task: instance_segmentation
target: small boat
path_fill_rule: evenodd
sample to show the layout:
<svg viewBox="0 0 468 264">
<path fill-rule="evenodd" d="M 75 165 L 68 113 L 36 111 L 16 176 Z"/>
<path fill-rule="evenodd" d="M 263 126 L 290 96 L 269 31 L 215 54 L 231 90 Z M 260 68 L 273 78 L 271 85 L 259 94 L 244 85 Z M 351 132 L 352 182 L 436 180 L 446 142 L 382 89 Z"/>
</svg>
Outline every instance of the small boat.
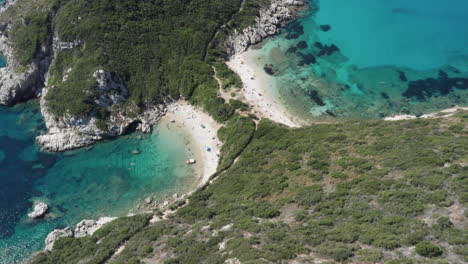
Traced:
<svg viewBox="0 0 468 264">
<path fill-rule="evenodd" d="M 132 153 L 133 155 L 137 155 L 141 154 L 141 151 L 137 149 L 133 150 Z"/>
<path fill-rule="evenodd" d="M 212 151 L 211 150 L 211 148 L 207 146 L 205 146 L 205 150 L 208 152 Z"/>
<path fill-rule="evenodd" d="M 191 165 L 191 164 L 195 164 L 196 162 L 196 160 L 194 159 L 190 159 L 186 161 L 186 164 Z"/>
</svg>

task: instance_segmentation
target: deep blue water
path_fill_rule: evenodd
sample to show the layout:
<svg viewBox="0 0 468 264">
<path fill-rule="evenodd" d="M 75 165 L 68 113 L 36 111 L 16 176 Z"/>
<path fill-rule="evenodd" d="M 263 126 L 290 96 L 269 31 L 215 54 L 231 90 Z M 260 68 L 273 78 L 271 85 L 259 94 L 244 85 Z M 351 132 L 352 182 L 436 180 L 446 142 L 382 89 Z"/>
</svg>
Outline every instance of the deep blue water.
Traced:
<svg viewBox="0 0 468 264">
<path fill-rule="evenodd" d="M 352 118 L 374 119 L 401 113 L 419 115 L 458 105 L 463 106 L 468 104 L 468 0 L 450 0 L 444 1 L 424 0 L 317 0 L 312 2 L 318 4 L 318 9 L 312 10 L 304 17 L 289 25 L 281 34 L 264 42 L 254 54 L 261 68 L 266 64 L 272 64 L 275 72 L 272 93 L 293 113 L 307 119 Z"/>
<path fill-rule="evenodd" d="M 140 200 L 149 195 L 163 196 L 185 191 L 195 183 L 194 170 L 184 164 L 189 155 L 186 144 L 185 136 L 176 131 L 170 130 L 165 124 L 158 127 L 152 135 L 140 135 L 142 139 L 135 135 L 124 136 L 118 139 L 100 143 L 91 148 L 58 154 L 44 153 L 39 150 L 34 141 L 34 137 L 46 130 L 37 105 L 31 103 L 10 108 L 0 107 L 0 260 L 1 264 L 17 263 L 34 252 L 43 248 L 45 238 L 49 232 L 56 228 L 72 225 L 83 219 L 95 219 L 102 216 L 121 216 L 131 212 L 136 212 L 135 206 Z M 51 205 L 50 218 L 36 221 L 28 220 L 27 213 L 32 209 L 33 201 L 43 201 Z M 134 149 L 141 150 L 141 155 L 131 154 Z"/>
</svg>

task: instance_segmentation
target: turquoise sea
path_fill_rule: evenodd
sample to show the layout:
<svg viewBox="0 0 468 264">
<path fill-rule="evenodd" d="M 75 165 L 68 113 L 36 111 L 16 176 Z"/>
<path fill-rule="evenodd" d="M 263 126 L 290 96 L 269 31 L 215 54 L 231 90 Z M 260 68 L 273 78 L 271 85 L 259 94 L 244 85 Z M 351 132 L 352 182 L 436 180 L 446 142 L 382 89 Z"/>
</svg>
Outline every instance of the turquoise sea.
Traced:
<svg viewBox="0 0 468 264">
<path fill-rule="evenodd" d="M 173 130 L 169 130 L 167 125 L 160 125 L 151 135 L 135 134 L 100 143 L 91 148 L 57 154 L 40 152 L 34 141 L 35 136 L 45 131 L 45 127 L 36 103 L 30 103 L 10 108 L 0 107 L 0 264 L 17 263 L 34 252 L 43 248 L 45 238 L 51 230 L 75 224 L 83 219 L 94 219 L 104 216 L 122 216 L 135 211 L 135 207 L 143 198 L 153 194 L 160 197 L 178 192 L 186 191 L 195 184 L 196 177 L 193 168 L 185 166 L 185 161 L 189 156 L 185 135 Z M 51 218 L 32 222 L 26 217 L 35 200 L 47 202 L 51 207 L 50 214 Z M 136 156 L 131 152 L 137 149 L 142 152 Z"/>
<path fill-rule="evenodd" d="M 279 100 L 295 114 L 307 119 L 354 118 L 374 119 L 401 113 L 419 115 L 458 105 L 468 105 L 468 15 L 468 0 L 449 0 L 443 1 L 427 0 L 317 0 L 310 3 L 318 8 L 311 10 L 302 18 L 292 23 L 278 36 L 267 40 L 256 48 L 255 56 L 261 67 L 266 65 L 273 70 L 269 73 L 274 75 L 276 93 Z"/>
</svg>

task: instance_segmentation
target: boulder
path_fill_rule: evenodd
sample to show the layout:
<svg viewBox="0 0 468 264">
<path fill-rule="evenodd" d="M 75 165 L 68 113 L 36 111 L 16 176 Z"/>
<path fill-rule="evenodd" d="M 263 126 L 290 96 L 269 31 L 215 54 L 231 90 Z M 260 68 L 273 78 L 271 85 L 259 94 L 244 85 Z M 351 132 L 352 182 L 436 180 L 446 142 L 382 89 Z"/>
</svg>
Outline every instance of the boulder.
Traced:
<svg viewBox="0 0 468 264">
<path fill-rule="evenodd" d="M 146 197 L 144 200 L 145 204 L 151 204 L 153 200 L 154 199 L 150 196 Z"/>
<path fill-rule="evenodd" d="M 35 203 L 34 207 L 32 212 L 28 214 L 28 217 L 32 219 L 37 219 L 41 218 L 46 214 L 49 209 L 49 206 L 46 204 L 42 202 L 37 202 L 39 203 Z"/>
</svg>

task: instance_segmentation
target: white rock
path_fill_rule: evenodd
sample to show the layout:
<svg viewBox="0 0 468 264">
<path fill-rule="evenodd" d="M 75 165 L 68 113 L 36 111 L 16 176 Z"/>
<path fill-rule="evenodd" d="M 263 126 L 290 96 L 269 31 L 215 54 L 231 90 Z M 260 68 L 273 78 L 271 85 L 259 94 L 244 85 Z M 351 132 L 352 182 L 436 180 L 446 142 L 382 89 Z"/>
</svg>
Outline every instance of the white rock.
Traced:
<svg viewBox="0 0 468 264">
<path fill-rule="evenodd" d="M 103 217 L 98 220 L 83 220 L 77 224 L 74 230 L 74 237 L 82 237 L 89 236 L 93 235 L 96 231 L 104 225 L 116 219 L 117 218 L 109 217 Z"/>
<path fill-rule="evenodd" d="M 42 218 L 47 212 L 49 210 L 49 206 L 46 204 L 42 202 L 35 203 L 33 211 L 34 212 L 29 213 L 28 216 L 29 218 L 34 219 Z"/>
<path fill-rule="evenodd" d="M 306 0 L 272 0 L 270 6 L 261 10 L 259 17 L 257 17 L 255 25 L 250 26 L 246 28 L 241 32 L 236 32 L 229 37 L 225 43 L 225 45 L 231 55 L 244 52 L 250 46 L 259 43 L 264 39 L 275 34 L 279 33 L 279 28 L 288 22 L 294 19 L 296 15 L 296 10 L 306 5 Z"/>
<path fill-rule="evenodd" d="M 48 235 L 45 241 L 45 250 L 47 250 L 51 251 L 56 240 L 57 240 L 62 237 L 73 237 L 73 232 L 71 228 L 68 227 L 64 229 L 57 229 L 48 234 Z"/>
<path fill-rule="evenodd" d="M 148 204 L 152 203 L 153 199 L 150 195 L 149 197 L 145 198 L 144 201 L 147 205 Z"/>
</svg>

